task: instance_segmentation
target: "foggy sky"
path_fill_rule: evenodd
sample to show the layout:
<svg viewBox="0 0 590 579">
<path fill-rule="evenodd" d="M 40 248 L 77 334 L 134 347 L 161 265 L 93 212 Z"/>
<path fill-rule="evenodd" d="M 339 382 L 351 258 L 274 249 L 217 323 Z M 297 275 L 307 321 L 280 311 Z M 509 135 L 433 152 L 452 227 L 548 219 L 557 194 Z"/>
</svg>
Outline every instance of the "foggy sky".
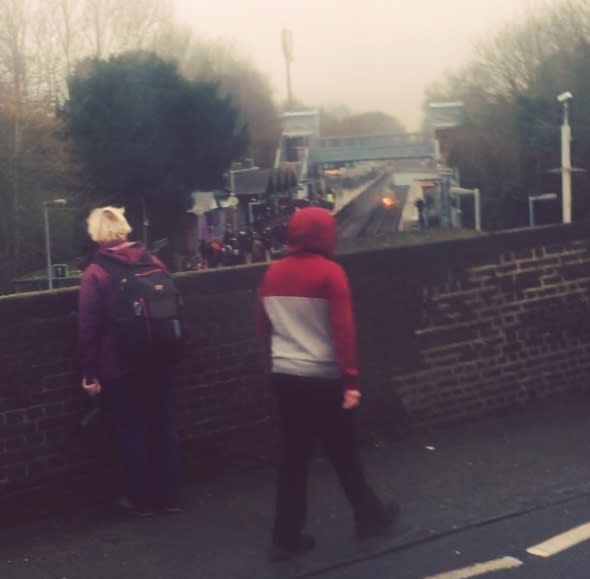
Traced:
<svg viewBox="0 0 590 579">
<path fill-rule="evenodd" d="M 443 75 L 446 70 L 468 60 L 476 44 L 505 23 L 520 18 L 544 4 L 549 0 L 228 0 L 172 0 L 178 16 L 200 36 L 227 40 L 253 60 L 261 71 L 267 74 L 275 91 L 275 98 L 283 100 L 286 94 L 285 66 L 281 47 L 280 34 L 282 28 L 290 28 L 293 32 L 295 61 L 292 66 L 293 95 L 309 105 L 346 105 L 354 111 L 382 110 L 397 116 L 408 130 L 418 130 L 421 119 L 421 106 L 425 86 Z"/>
</svg>

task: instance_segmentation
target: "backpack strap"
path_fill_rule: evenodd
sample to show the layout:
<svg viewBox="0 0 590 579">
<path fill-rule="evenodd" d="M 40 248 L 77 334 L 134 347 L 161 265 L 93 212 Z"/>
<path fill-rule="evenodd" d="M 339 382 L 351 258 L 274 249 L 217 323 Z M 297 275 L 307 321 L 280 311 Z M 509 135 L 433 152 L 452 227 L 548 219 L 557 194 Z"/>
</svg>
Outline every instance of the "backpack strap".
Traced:
<svg viewBox="0 0 590 579">
<path fill-rule="evenodd" d="M 133 266 L 108 257 L 104 255 L 95 255 L 92 261 L 107 272 L 113 280 L 122 278 L 129 274 L 133 270 Z"/>
<path fill-rule="evenodd" d="M 148 252 L 145 251 L 140 261 L 133 263 L 126 263 L 110 257 L 108 255 L 100 254 L 95 255 L 92 261 L 98 265 L 113 277 L 121 278 L 130 273 L 139 269 L 152 267 L 159 270 L 162 268 L 152 261 Z"/>
</svg>

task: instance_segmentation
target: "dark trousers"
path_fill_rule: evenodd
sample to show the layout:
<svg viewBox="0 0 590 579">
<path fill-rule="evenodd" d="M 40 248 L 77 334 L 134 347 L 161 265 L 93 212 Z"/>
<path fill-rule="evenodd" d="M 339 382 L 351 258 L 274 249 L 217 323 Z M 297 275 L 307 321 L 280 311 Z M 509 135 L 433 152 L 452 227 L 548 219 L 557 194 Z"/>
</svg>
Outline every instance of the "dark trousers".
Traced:
<svg viewBox="0 0 590 579">
<path fill-rule="evenodd" d="M 137 508 L 144 510 L 160 505 L 173 505 L 179 502 L 182 480 L 180 454 L 175 411 L 175 398 L 170 369 L 153 367 L 117 379 L 105 381 L 102 394 L 104 406 L 110 418 L 118 448 L 123 477 L 124 493 Z"/>
<path fill-rule="evenodd" d="M 278 374 L 272 374 L 272 384 L 276 395 L 283 438 L 283 452 L 278 474 L 275 519 L 273 531 L 273 542 L 278 545 L 288 545 L 297 541 L 305 525 L 308 470 L 309 462 L 316 438 L 322 441 L 345 494 L 353 509 L 356 525 L 360 526 L 378 522 L 383 518 L 383 506 L 367 483 L 359 455 L 355 423 L 356 410 L 345 410 L 341 407 L 343 396 L 341 383 L 336 380 L 317 379 Z"/>
</svg>

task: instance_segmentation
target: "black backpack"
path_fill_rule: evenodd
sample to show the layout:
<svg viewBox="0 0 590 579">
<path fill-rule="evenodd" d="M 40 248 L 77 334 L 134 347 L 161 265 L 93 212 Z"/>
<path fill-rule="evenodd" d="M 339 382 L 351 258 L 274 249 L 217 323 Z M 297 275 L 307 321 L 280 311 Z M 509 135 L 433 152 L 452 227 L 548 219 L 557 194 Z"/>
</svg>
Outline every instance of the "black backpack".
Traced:
<svg viewBox="0 0 590 579">
<path fill-rule="evenodd" d="M 102 255 L 96 256 L 94 262 L 101 266 L 111 277 L 113 284 L 108 313 L 108 321 L 115 348 L 122 358 L 132 363 L 144 364 L 150 361 L 159 363 L 178 361 L 182 356 L 185 339 L 185 332 L 182 319 L 182 299 L 170 274 L 159 266 L 151 261 L 147 252 L 143 260 L 134 264 L 126 264 Z"/>
</svg>

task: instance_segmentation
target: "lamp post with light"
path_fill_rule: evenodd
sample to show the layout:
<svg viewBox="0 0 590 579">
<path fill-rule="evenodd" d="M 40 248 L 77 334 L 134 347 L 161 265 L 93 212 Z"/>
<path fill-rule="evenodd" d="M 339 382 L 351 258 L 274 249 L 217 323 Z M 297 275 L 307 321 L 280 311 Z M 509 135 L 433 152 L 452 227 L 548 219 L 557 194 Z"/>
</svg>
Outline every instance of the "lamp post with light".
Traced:
<svg viewBox="0 0 590 579">
<path fill-rule="evenodd" d="M 62 207 L 67 205 L 67 199 L 59 198 L 49 201 L 44 201 L 43 204 L 44 218 L 45 240 L 48 285 L 48 289 L 53 289 L 53 276 L 52 265 L 51 246 L 50 235 L 49 212 L 49 207 Z"/>
<path fill-rule="evenodd" d="M 571 206 L 572 202 L 571 197 L 571 172 L 572 174 L 570 145 L 571 139 L 571 129 L 569 123 L 568 112 L 568 103 L 573 97 L 572 93 L 568 91 L 557 96 L 557 101 L 563 104 L 563 121 L 561 129 L 561 165 L 562 187 L 562 219 L 563 223 L 571 223 Z"/>
<path fill-rule="evenodd" d="M 291 111 L 293 100 L 291 80 L 291 64 L 293 61 L 293 38 L 292 31 L 288 29 L 283 29 L 281 33 L 282 39 L 282 44 L 286 67 L 287 97 L 287 111 Z"/>
</svg>

